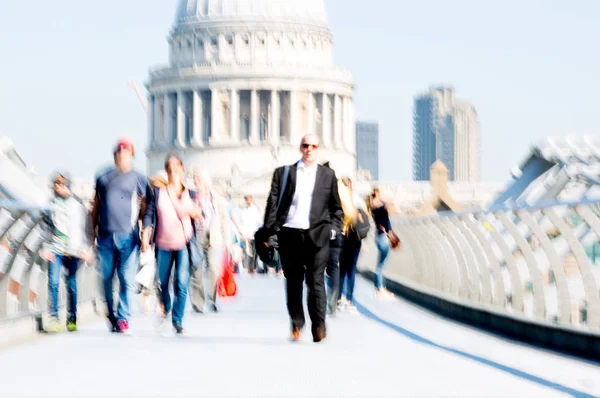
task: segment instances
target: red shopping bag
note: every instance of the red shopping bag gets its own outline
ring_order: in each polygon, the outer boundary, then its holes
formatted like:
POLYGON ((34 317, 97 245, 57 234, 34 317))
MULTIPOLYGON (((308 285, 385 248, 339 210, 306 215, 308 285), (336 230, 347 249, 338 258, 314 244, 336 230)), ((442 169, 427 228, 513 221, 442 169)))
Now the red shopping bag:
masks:
POLYGON ((231 297, 235 295, 237 291, 236 283, 234 277, 234 269, 232 260, 230 255, 226 252, 223 258, 222 271, 221 275, 219 278, 217 286, 218 286, 218 295, 221 297, 231 297))

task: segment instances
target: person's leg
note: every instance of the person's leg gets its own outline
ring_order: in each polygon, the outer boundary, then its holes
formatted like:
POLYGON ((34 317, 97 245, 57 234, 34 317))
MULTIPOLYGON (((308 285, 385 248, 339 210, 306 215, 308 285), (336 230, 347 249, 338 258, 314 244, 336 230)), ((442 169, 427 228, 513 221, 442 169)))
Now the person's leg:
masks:
POLYGON ((59 255, 55 255, 54 261, 48 263, 48 270, 49 310, 50 316, 54 318, 58 318, 59 296, 60 277, 63 265, 63 258, 59 255))
POLYGON ((185 310, 188 290, 188 285, 190 277, 190 271, 189 254, 187 248, 185 248, 174 253, 175 255, 175 266, 174 291, 175 296, 172 315, 172 322, 178 333, 182 331, 181 327, 185 310))
POLYGON ((69 330, 73 332, 76 328, 77 312, 77 272, 81 260, 75 256, 65 259, 64 264, 67 270, 67 297, 68 303, 67 308, 68 312, 67 321, 69 330))
POLYGON ((325 335, 325 321, 327 302, 325 287, 324 276, 329 256, 329 245, 319 248, 312 248, 311 258, 307 260, 306 267, 306 280, 308 292, 308 310, 312 325, 311 327, 313 335, 315 341, 320 341, 325 335))
POLYGON ((196 312, 204 312, 206 298, 205 298, 204 275, 205 269, 208 265, 208 254, 209 250, 208 245, 208 236, 204 233, 199 233, 197 237, 199 244, 203 251, 203 264, 196 270, 192 272, 190 280, 189 289, 190 300, 193 308, 196 312))
POLYGON ((260 273, 262 271, 258 271, 257 257, 256 252, 256 248, 254 239, 248 241, 249 249, 249 256, 250 266, 252 270, 253 274, 254 272, 258 272, 260 273))
POLYGON ((347 284, 346 297, 349 302, 354 306, 353 294, 355 283, 357 268, 357 264, 362 244, 362 242, 358 239, 355 241, 353 241, 349 248, 349 258, 350 262, 347 275, 347 284))
POLYGON ((349 253, 351 244, 350 240, 346 240, 340 256, 340 275, 339 280, 338 303, 341 302, 343 296, 347 297, 348 282, 349 266, 349 253))
POLYGON ((341 247, 329 247, 329 254, 326 269, 327 279, 327 283, 329 290, 327 293, 327 307, 328 313, 334 315, 337 308, 337 304, 340 288, 340 257, 342 249, 341 247))
POLYGON ((283 229, 279 234, 278 238, 280 259, 281 259, 282 267, 286 280, 286 301, 288 312, 290 318, 292 329, 302 329, 305 324, 305 318, 303 306, 304 262, 304 257, 302 254, 305 249, 305 245, 302 237, 299 232, 287 229, 283 229))
POLYGON ((114 303, 113 280, 116 267, 116 252, 112 233, 107 235, 102 237, 98 237, 97 242, 98 257, 99 257, 102 274, 104 292, 107 309, 107 316, 114 331, 117 322, 114 312, 114 303))
POLYGON ((385 234, 380 234, 377 238, 376 242, 379 253, 378 259, 377 270, 376 268, 375 288, 378 290, 383 289, 384 285, 383 270, 384 264, 388 254, 390 245, 389 240, 385 234))
POLYGON ((208 254, 207 258, 208 262, 207 267, 207 273, 206 300, 213 311, 217 311, 216 303, 217 299, 217 284, 222 272, 222 268, 225 250, 222 246, 210 246, 208 250, 208 254))
POLYGON ((171 296, 169 290, 169 285, 173 261, 174 252, 169 250, 163 250, 156 248, 157 273, 159 284, 159 297, 163 308, 163 312, 165 317, 171 312, 172 306, 171 296))
POLYGON ((131 301, 131 297, 135 287, 135 275, 137 271, 139 258, 139 239, 136 232, 125 234, 116 234, 115 241, 119 255, 117 266, 117 273, 120 285, 119 292, 119 302, 117 310, 117 317, 119 321, 126 321, 128 326, 129 319, 131 315, 131 310, 130 305, 131 301))

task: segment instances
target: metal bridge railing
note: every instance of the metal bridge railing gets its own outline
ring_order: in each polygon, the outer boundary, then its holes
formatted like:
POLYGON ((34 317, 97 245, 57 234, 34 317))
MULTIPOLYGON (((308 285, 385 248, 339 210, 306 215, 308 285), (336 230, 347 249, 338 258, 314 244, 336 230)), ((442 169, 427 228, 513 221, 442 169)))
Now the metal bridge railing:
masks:
MULTIPOLYGON (((582 201, 575 203, 549 203, 541 206, 518 208, 495 208, 488 211, 460 214, 440 214, 429 217, 397 218, 391 222, 403 243, 403 250, 390 252, 385 268, 386 277, 420 287, 434 295, 451 298, 465 304, 480 308, 490 308, 503 313, 557 325, 568 326, 596 332, 600 331, 600 201, 582 201)), ((376 261, 377 252, 370 246, 368 264, 372 270, 376 261)))
MULTIPOLYGON (((49 240, 49 234, 44 221, 45 217, 49 214, 49 210, 40 208, 27 208, 7 202, 0 202, 0 321, 25 316, 33 316, 39 319, 48 307, 48 269, 46 261, 41 256, 43 245, 49 240)), ((78 299, 79 303, 94 300, 97 290, 98 278, 95 268, 87 265, 81 265, 78 272, 78 299)), ((63 278, 61 278, 59 299, 61 307, 66 303, 66 291, 63 278)))

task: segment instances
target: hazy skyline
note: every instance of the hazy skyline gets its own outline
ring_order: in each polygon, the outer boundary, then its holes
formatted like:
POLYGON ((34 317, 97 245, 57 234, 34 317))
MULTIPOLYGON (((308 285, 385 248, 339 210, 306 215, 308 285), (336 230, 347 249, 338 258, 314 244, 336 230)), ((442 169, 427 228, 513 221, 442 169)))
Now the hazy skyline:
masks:
MULTIPOLYGON (((449 85, 455 88, 457 96, 473 104, 478 113, 481 127, 483 181, 506 181, 512 166, 524 158, 531 144, 547 135, 600 134, 595 115, 598 105, 600 57, 595 39, 600 36, 600 3, 592 0, 567 2, 533 0, 525 2, 513 0, 497 3, 474 0, 452 1, 327 0, 330 27, 335 39, 335 63, 351 68, 356 82, 355 99, 357 119, 378 121, 380 128, 380 180, 410 180, 412 173, 412 112, 414 96, 427 90, 430 85, 449 85)), ((2 66, 0 76, 0 134, 11 138, 24 158, 40 174, 47 175, 57 168, 67 169, 77 177, 91 178, 97 168, 111 162, 111 147, 119 135, 128 134, 137 141, 137 167, 145 171, 144 151, 147 139, 146 116, 127 80, 131 78, 141 84, 146 80, 148 67, 169 62, 166 37, 174 20, 176 1, 110 0, 98 3, 69 0, 22 2, 0 0, 0 23, 2 66)))

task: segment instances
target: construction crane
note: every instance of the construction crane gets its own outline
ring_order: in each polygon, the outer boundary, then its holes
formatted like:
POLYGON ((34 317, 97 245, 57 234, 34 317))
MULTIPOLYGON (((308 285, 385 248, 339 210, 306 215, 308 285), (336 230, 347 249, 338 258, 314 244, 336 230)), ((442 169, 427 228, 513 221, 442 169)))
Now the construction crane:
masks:
POLYGON ((143 94, 138 84, 133 80, 129 80, 129 82, 130 86, 134 89, 143 108, 147 115, 148 113, 149 115, 148 103, 146 98, 143 94))

